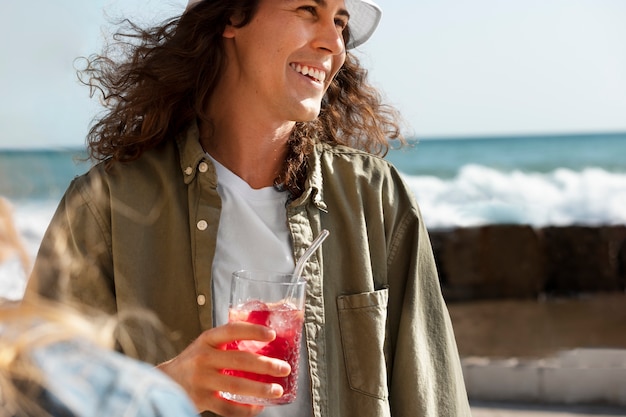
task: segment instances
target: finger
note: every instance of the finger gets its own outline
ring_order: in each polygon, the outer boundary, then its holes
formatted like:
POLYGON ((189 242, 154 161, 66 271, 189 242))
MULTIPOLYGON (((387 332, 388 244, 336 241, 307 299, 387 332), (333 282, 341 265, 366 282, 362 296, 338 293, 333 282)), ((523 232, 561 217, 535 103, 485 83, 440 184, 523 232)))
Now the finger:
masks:
POLYGON ((218 392, 227 392, 238 395, 269 399, 280 398, 284 393, 282 386, 275 383, 267 383, 254 381, 246 378, 218 373, 205 380, 203 384, 194 387, 192 398, 199 410, 209 410, 223 416, 248 415, 247 413, 254 410, 249 410, 249 405, 242 408, 235 407, 241 403, 232 402, 221 397, 218 392))
POLYGON ((242 404, 223 399, 220 397, 216 397, 216 401, 214 402, 212 407, 212 411, 221 416, 228 417, 252 417, 258 415, 264 408, 263 406, 242 404))
POLYGON ((222 374, 217 382, 219 383, 222 388, 220 391, 243 396, 249 396, 259 398, 265 398, 270 399, 279 398, 285 393, 281 385, 277 383, 255 381, 242 376, 226 375, 222 374))
POLYGON ((265 356, 250 352, 234 350, 222 350, 214 352, 208 360, 207 366, 214 368, 248 372, 276 377, 283 377, 288 376, 291 372, 291 368, 289 363, 283 360, 265 356))
POLYGON ((254 406, 240 403, 226 399, 220 396, 219 391, 245 396, 249 396, 269 399, 278 398, 283 395, 283 388, 278 384, 256 382, 245 378, 221 374, 213 378, 213 382, 222 387, 218 390, 207 390, 204 397, 200 402, 203 406, 199 408, 210 410, 221 416, 235 417, 244 416, 253 416, 258 414, 263 410, 263 406, 254 406))
POLYGON ((252 340, 265 342, 269 342, 275 339, 276 333, 274 330, 266 326, 242 322, 234 322, 205 331, 201 336, 205 342, 212 346, 220 347, 237 340, 252 340))

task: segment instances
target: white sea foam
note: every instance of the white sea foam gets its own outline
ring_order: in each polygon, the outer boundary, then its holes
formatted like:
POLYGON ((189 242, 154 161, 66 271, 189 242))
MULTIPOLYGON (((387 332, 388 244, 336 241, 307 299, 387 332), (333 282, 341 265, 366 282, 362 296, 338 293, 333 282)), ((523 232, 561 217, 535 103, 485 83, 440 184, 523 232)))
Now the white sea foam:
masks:
POLYGON ((14 204, 14 218, 16 226, 22 237, 25 246, 30 255, 34 258, 42 239, 46 229, 56 209, 57 201, 47 200, 42 201, 29 201, 14 204))
POLYGON ((15 254, 6 259, 0 266, 0 302, 4 299, 9 300, 18 300, 22 298, 26 285, 26 274, 17 255, 15 254))
MULTIPOLYGON (((431 176, 411 176, 403 174, 405 180, 415 195, 428 228, 459 227, 504 223, 525 224, 540 227, 551 225, 558 226, 577 224, 594 225, 626 224, 626 173, 614 173, 598 168, 590 168, 579 171, 557 169, 549 173, 523 172, 517 170, 506 172, 478 165, 465 165, 455 178, 443 179, 431 176)), ((58 202, 50 200, 13 203, 16 223, 30 254, 34 257, 44 233, 58 202)))
POLYGON ((546 174, 516 171, 504 172, 478 165, 466 165, 460 169, 457 176, 448 180, 427 176, 404 176, 418 201, 428 228, 464 227, 488 224, 527 224, 538 227, 572 225, 603 225, 626 224, 626 173, 611 173, 598 168, 590 168, 577 172, 565 169, 558 169, 546 174))
MULTIPOLYGON (((57 202, 55 201, 28 201, 30 202, 13 203, 13 210, 15 225, 22 239, 22 243, 25 247, 31 260, 34 260, 38 249, 48 224, 54 212, 57 202)), ((26 280, 30 271, 24 271, 21 264, 15 255, 9 258, 6 262, 0 265, 0 299, 17 300, 22 297, 26 284, 26 280)))

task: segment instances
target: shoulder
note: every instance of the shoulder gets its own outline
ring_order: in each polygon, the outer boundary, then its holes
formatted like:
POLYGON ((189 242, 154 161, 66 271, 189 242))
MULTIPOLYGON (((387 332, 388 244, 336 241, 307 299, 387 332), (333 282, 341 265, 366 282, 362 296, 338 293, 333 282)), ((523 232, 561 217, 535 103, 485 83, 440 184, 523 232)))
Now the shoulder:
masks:
POLYGON ((124 184, 129 182, 129 180, 144 181, 153 180, 161 175, 159 173, 166 172, 171 175, 170 171, 180 171, 180 167, 178 151, 175 143, 169 141, 145 152, 137 159, 123 162, 107 160, 100 162, 95 165, 84 175, 83 181, 87 181, 95 179, 101 179, 113 183, 117 181, 124 184))
POLYGON ((344 163, 364 165, 374 167, 380 170, 396 170, 391 163, 380 156, 346 146, 340 145, 318 144, 315 150, 319 153, 321 161, 328 163, 339 164, 344 163))
POLYGON ((125 162, 121 162, 106 160, 98 163, 91 167, 89 171, 82 175, 75 177, 68 188, 67 193, 71 195, 80 195, 85 200, 96 200, 103 197, 108 201, 111 197, 120 198, 136 196, 138 192, 145 194, 153 190, 154 194, 163 187, 163 183, 170 183, 182 177, 176 145, 170 142, 145 152, 136 160, 125 162))
POLYGON ((323 176, 324 187, 334 184, 343 184, 349 187, 361 187, 366 190, 396 194, 397 193, 403 194, 412 200, 412 194, 405 182, 403 176, 394 165, 382 157, 356 149, 345 146, 334 146, 321 144, 315 149, 318 155, 320 168, 323 176))

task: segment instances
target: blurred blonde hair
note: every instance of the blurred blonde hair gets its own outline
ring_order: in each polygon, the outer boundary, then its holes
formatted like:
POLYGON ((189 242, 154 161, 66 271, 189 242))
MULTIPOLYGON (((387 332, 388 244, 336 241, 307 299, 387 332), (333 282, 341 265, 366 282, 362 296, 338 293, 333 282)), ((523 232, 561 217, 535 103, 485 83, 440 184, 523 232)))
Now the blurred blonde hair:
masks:
MULTIPOLYGON (((149 344, 162 345, 164 338, 160 337, 164 332, 155 315, 145 311, 127 313, 122 317, 116 317, 93 311, 89 311, 82 307, 80 309, 41 297, 31 297, 26 301, 0 301, 0 417, 48 416, 51 414, 38 405, 35 397, 38 393, 30 388, 44 388, 45 384, 40 371, 30 358, 30 354, 33 350, 50 344, 77 339, 85 340, 107 349, 122 348, 131 357, 135 351, 124 322, 140 323, 149 344)), ((28 273, 31 263, 14 224, 10 204, 0 196, 0 266, 14 254, 18 254, 24 273, 28 273)))
POLYGON ((113 317, 87 317, 66 306, 41 299, 35 304, 31 302, 5 302, 0 307, 0 417, 37 416, 46 416, 51 415, 39 405, 36 399, 39 390, 46 385, 38 368, 31 359, 30 353, 36 349, 46 345, 78 338, 84 339, 106 348, 112 348, 114 344, 114 335, 117 324, 113 317))
MULTIPOLYGON (((32 392, 23 392, 20 385, 26 381, 41 387, 41 376, 37 369, 28 358, 28 354, 31 350, 43 345, 73 338, 79 335, 105 347, 112 347, 115 324, 111 318, 100 317, 97 324, 77 313, 68 307, 52 303, 43 299, 36 302, 6 301, 0 303, 0 416, 48 415, 31 396, 32 392)), ((30 269, 31 261, 16 229, 12 213, 12 208, 8 201, 0 196, 0 267, 13 256, 18 256, 25 277, 30 269)))
POLYGON ((22 243, 14 223, 11 206, 7 200, 0 196, 0 264, 4 263, 7 260, 13 255, 17 255, 20 261, 23 271, 27 274, 31 266, 31 262, 27 252, 23 244, 22 243))

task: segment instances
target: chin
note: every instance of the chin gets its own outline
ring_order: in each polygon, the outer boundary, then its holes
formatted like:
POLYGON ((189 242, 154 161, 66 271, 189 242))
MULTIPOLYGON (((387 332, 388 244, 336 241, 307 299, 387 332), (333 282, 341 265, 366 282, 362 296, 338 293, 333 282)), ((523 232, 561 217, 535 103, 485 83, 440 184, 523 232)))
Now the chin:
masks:
POLYGON ((299 112, 294 121, 299 122, 309 122, 314 120, 319 116, 321 109, 320 105, 314 108, 308 107, 299 112))
POLYGON ((291 107, 285 109, 290 115, 289 119, 296 122, 309 122, 314 120, 320 115, 322 103, 322 97, 308 97, 306 98, 291 102, 291 107))
POLYGON ((309 117, 304 118, 304 117, 300 119, 294 121, 299 122, 310 122, 316 120, 319 115, 319 111, 318 113, 309 117))

